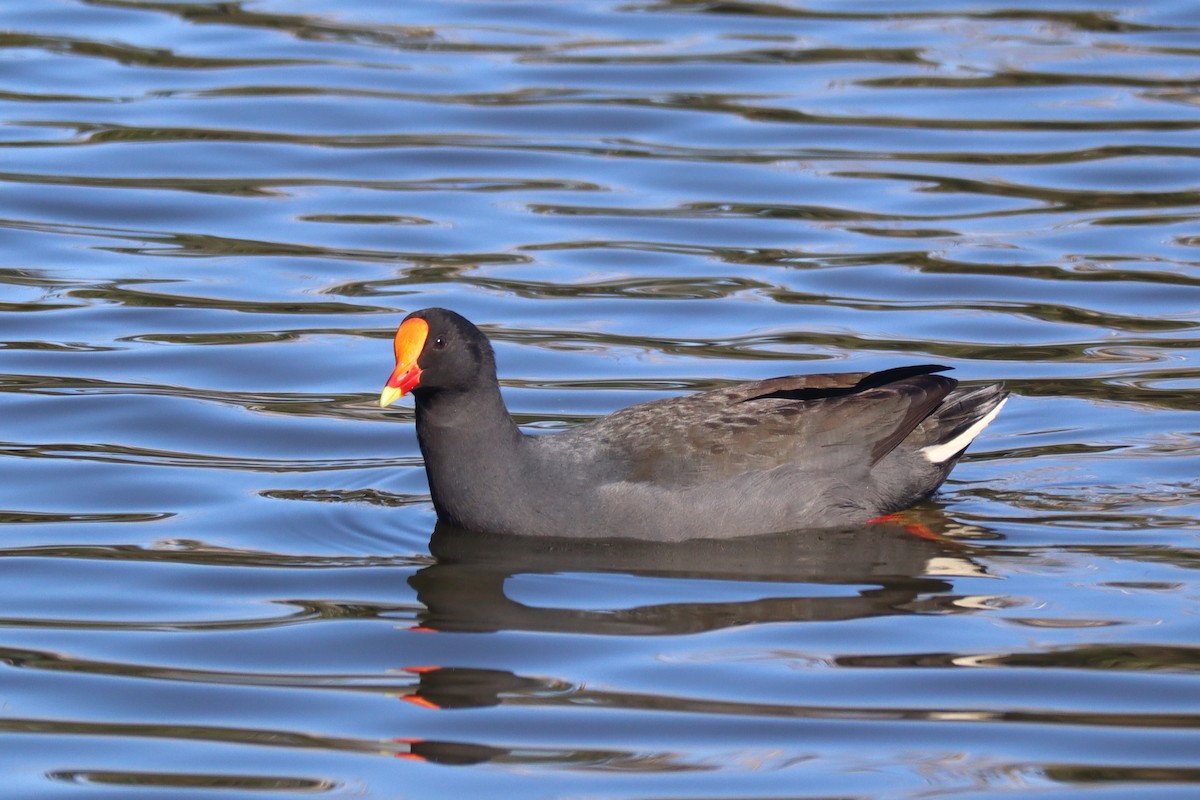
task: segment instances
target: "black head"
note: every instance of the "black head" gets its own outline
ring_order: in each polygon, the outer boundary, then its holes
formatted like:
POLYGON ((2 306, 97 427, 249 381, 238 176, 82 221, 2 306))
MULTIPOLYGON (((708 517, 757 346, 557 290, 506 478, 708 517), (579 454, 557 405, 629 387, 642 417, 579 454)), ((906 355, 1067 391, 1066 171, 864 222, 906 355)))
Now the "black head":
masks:
POLYGON ((410 313, 399 326, 394 343, 396 366, 381 395, 380 405, 385 407, 410 391, 419 397, 445 391, 462 392, 496 383, 496 371, 493 351, 485 335, 467 319, 452 311, 440 308, 428 308, 410 313))

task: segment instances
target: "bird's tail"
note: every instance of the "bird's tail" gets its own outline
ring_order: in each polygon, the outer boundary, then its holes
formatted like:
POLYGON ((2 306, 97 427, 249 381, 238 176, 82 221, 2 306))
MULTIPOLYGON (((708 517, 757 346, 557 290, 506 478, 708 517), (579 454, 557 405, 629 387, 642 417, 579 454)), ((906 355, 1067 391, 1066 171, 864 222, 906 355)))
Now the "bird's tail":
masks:
POLYGON ((939 408, 922 424, 924 444, 919 446, 919 451, 926 460, 934 464, 945 464, 954 461, 997 415, 1008 398, 1009 393, 1001 383, 957 390, 948 395, 939 408))

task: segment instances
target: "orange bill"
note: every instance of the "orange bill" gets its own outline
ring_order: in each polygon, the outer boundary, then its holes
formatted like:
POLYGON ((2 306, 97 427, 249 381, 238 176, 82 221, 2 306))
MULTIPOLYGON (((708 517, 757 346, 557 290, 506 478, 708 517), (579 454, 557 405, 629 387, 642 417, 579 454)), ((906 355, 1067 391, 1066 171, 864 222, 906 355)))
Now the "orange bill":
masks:
POLYGON ((429 331, 428 323, 422 318, 410 318, 401 324, 395 337, 394 346, 396 365, 380 396, 380 407, 387 407, 414 388, 419 384, 421 372, 417 361, 424 347, 429 331))

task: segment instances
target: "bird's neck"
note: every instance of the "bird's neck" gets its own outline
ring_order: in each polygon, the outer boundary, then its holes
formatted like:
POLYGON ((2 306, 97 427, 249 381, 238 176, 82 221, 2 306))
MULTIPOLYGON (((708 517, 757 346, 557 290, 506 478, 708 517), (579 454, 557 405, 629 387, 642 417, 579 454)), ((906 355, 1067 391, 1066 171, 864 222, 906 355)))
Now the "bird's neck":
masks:
POLYGON ((498 384, 493 383, 463 391, 439 391, 431 396, 416 396, 416 428, 434 503, 440 517, 463 527, 480 530, 483 525, 496 522, 482 517, 487 509, 510 508, 522 495, 517 482, 522 469, 524 436, 511 418, 501 396, 498 384))

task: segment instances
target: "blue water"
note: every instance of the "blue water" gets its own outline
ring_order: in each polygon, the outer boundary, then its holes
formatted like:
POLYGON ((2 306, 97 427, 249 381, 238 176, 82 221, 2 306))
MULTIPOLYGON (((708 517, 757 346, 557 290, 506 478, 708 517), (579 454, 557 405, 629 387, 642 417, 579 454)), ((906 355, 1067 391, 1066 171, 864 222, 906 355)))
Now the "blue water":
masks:
POLYGON ((1190 2, 812 2, 181 2, 61 0, 0 4, 0 786, 18 798, 828 798, 1195 798, 1200 786, 1200 6, 1190 2), (493 337, 509 408, 531 430, 562 428, 639 401, 779 374, 944 363, 963 381, 1005 381, 1015 395, 934 500, 880 531, 766 537, 750 545, 588 546, 554 551, 436 532, 409 405, 378 409, 395 327, 406 312, 435 304, 460 310, 493 337))

